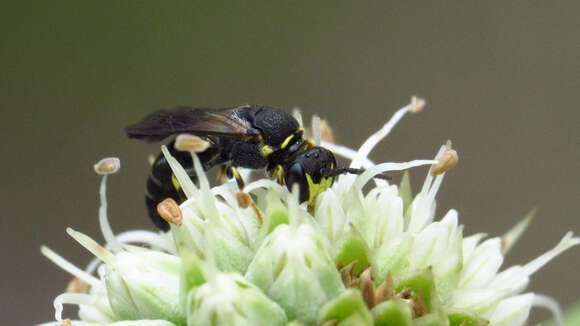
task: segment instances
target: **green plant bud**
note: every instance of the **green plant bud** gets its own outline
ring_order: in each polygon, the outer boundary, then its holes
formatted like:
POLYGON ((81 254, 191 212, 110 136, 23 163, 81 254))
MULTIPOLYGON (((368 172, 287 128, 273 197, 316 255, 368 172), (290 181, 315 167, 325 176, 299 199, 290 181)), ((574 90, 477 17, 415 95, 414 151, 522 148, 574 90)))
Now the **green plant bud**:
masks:
POLYGON ((338 295, 344 288, 339 274, 328 254, 327 246, 323 239, 309 224, 303 224, 298 226, 280 225, 266 238, 256 253, 255 258, 250 265, 246 274, 248 280, 259 287, 270 297, 286 310, 289 318, 311 324, 315 319, 319 308, 330 299, 338 295))
POLYGON ((373 325, 373 319, 371 314, 367 308, 359 290, 355 289, 348 289, 339 296, 330 301, 322 307, 318 316, 318 324, 322 324, 326 322, 336 322, 336 325, 345 326, 358 326, 373 325))
POLYGON ((384 302, 374 307, 371 311, 374 318, 374 325, 379 326, 412 326, 412 321, 413 313, 411 308, 408 303, 401 299, 393 299, 384 302))
POLYGON ((180 259, 175 256, 150 250, 140 249, 133 252, 122 251, 115 256, 116 264, 107 264, 106 285, 111 308, 118 319, 134 320, 139 319, 162 319, 178 324, 184 324, 185 318, 179 306, 179 293, 180 259))
POLYGON ((188 297, 187 312, 187 326, 193 326, 261 326, 268 326, 285 325, 288 320, 283 309, 253 285, 238 274, 226 274, 220 273, 216 275, 212 275, 212 279, 200 286, 192 289, 188 297))

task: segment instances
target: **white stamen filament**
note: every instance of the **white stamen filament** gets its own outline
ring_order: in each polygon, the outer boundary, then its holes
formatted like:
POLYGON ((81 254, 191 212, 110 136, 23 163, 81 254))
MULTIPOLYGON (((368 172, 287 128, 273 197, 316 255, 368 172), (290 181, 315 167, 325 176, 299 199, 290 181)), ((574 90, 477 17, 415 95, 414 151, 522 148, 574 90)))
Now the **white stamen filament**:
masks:
POLYGON ((320 146, 321 142, 321 120, 319 116, 313 114, 311 124, 313 141, 316 146, 320 146))
POLYGON ((572 232, 568 232, 556 246, 542 255, 533 260, 524 266, 522 267, 527 275, 530 276, 544 266, 550 261, 568 249, 576 245, 580 244, 580 238, 574 237, 572 232))
POLYGON ((96 297, 87 294, 71 293, 63 293, 56 297, 53 304, 55 309, 55 319, 58 321, 63 321, 62 317, 63 307, 64 304, 85 305, 92 305, 96 302, 96 297))
POLYGON ((91 238, 84 234, 80 232, 76 231, 71 228, 67 228, 67 233, 94 255, 100 259, 107 264, 114 265, 116 260, 115 255, 100 245, 91 238))
POLYGON ((107 179, 108 175, 103 175, 101 181, 99 193, 100 197, 99 217, 99 226, 108 247, 110 247, 113 252, 118 252, 122 250, 122 245, 116 238, 112 230, 108 220, 107 211, 107 206, 106 189, 107 179))
POLYGON ((197 192, 197 188, 187 174, 183 167, 178 163, 176 159, 172 157, 168 150, 166 146, 162 146, 161 149, 174 174, 178 180, 186 197, 189 198, 195 197, 195 195, 197 192))
POLYGON ((41 246, 41 253, 50 260, 56 265, 72 275, 89 284, 93 287, 101 286, 100 280, 79 268, 46 246, 41 246))
POLYGON ((361 167, 363 161, 370 153, 375 146, 390 133, 393 128, 414 105, 409 104, 395 112, 395 113, 387 123, 383 125, 383 127, 368 138, 361 146, 356 156, 352 161, 350 168, 357 168, 361 167))
MULTIPOLYGON (((321 140, 321 146, 326 148, 333 152, 333 153, 345 158, 352 160, 356 157, 357 151, 347 147, 335 144, 321 140)), ((361 160, 361 166, 365 168, 369 168, 375 165, 370 159, 366 158, 361 160)))
POLYGON ((563 319, 563 314, 560 306, 556 300, 548 296, 543 295, 539 294, 534 294, 534 297, 532 305, 534 307, 539 307, 544 308, 551 312, 554 318, 556 325, 560 326, 564 326, 563 319))
POLYGON ((408 169, 414 167, 425 165, 430 165, 438 162, 434 160, 412 160, 414 161, 399 163, 384 163, 376 165, 368 169, 361 174, 356 179, 354 186, 356 189, 361 190, 368 181, 377 175, 389 171, 396 171, 408 169))

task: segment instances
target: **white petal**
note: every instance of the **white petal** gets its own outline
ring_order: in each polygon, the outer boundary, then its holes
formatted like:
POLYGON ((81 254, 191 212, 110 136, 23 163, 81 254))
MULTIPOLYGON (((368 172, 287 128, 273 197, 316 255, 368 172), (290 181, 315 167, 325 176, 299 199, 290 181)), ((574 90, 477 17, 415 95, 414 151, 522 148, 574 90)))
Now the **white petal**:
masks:
POLYGON ((528 317, 534 298, 534 294, 530 293, 521 295, 502 300, 494 310, 488 317, 490 321, 490 326, 519 326, 524 325, 528 317))
POLYGON ((486 235, 485 233, 478 233, 468 237, 463 238, 463 251, 464 259, 465 261, 469 260, 475 249, 479 243, 486 235))
POLYGON ((498 238, 493 238, 487 240, 478 246, 469 260, 467 260, 461 273, 460 287, 467 287, 478 288, 487 285, 495 276, 500 267, 503 262, 503 257, 501 253, 501 240, 498 238))

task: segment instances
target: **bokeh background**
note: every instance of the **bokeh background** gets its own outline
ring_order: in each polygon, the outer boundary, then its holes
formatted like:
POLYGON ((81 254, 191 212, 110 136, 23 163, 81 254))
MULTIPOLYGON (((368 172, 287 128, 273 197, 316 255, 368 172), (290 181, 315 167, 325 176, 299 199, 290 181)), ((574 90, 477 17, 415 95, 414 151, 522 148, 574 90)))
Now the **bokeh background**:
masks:
MULTIPOLYGON (((466 233, 485 232, 495 236, 503 233, 535 206, 539 213, 528 232, 507 259, 507 265, 527 262, 555 245, 567 230, 580 231, 578 203, 580 198, 580 111, 578 105, 580 85, 579 1, 514 1, 456 2, 318 1, 257 2, 186 1, 24 1, 5 4, 0 12, 0 56, 1 214, 0 325, 29 325, 53 319, 52 300, 66 285, 70 277, 40 255, 39 246, 45 243, 72 261, 84 265, 91 256, 65 234, 65 226, 71 226, 101 240, 96 224, 98 179, 91 165, 104 156, 120 156, 123 165, 120 173, 109 180, 110 217, 115 231, 151 227, 143 206, 144 181, 148 172, 147 156, 160 148, 127 140, 121 129, 155 109, 179 104, 213 107, 258 103, 285 108, 301 107, 307 118, 314 112, 331 121, 340 143, 357 147, 415 93, 428 99, 425 112, 407 117, 371 155, 375 161, 400 161, 431 157, 444 141, 452 138, 462 160, 447 176, 439 197, 439 217, 449 208, 458 208, 466 233)), ((580 297, 579 273, 580 249, 570 251, 532 277, 531 290, 555 297, 566 306, 580 297)), ((414 190, 420 188, 426 169, 412 171, 414 190)), ((536 312, 533 320, 542 320, 547 314, 536 312)))

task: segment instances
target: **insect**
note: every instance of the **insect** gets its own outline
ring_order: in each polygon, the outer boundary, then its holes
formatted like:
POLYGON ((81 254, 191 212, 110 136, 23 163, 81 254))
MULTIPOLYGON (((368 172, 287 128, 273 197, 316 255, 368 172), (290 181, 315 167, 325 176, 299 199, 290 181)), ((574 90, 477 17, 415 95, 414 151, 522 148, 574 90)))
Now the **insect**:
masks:
MULTIPOLYGON (((128 137, 148 142, 159 142, 170 136, 182 134, 192 134, 210 143, 210 147, 198 154, 205 171, 217 166, 221 166, 221 173, 234 178, 242 191, 245 184, 237 168, 266 169, 269 175, 277 179, 279 183, 292 189, 294 183, 298 185, 300 202, 307 202, 312 208, 318 195, 332 185, 336 176, 343 173, 353 173, 360 174, 363 170, 348 168, 338 168, 333 152, 316 145, 304 138, 304 130, 293 116, 281 110, 271 107, 255 105, 246 105, 241 107, 221 109, 212 109, 185 107, 159 110, 146 117, 141 121, 125 128, 128 137)), ((154 161, 147 183, 146 205, 150 216, 156 226, 166 231, 169 227, 168 223, 159 216, 156 208, 158 203, 167 198, 184 201, 184 195, 174 177, 170 167, 163 154, 159 154, 154 161)), ((195 181, 195 175, 191 153, 174 149, 175 139, 168 144, 168 149, 184 168, 190 177, 195 181)))

